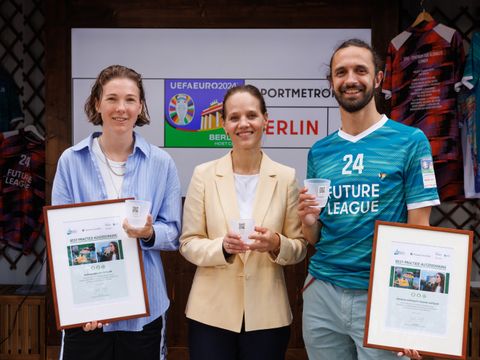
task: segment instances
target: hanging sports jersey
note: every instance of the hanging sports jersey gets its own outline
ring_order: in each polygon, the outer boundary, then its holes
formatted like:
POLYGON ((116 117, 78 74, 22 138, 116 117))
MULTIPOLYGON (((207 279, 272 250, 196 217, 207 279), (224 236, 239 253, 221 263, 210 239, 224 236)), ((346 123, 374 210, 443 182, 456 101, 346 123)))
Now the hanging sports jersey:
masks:
POLYGON ((459 107, 461 119, 463 126, 463 132, 462 145, 464 153, 464 163, 465 195, 468 198, 480 198, 480 176, 479 169, 480 155, 478 151, 480 136, 480 111, 478 111, 477 104, 480 97, 480 88, 479 84, 480 72, 480 33, 478 32, 473 34, 468 55, 466 59, 464 72, 462 80, 464 87, 459 98, 459 107))
POLYGON ((437 22, 421 22, 417 27, 411 27, 394 38, 389 45, 386 61, 385 77, 383 85, 383 92, 391 107, 391 118, 422 130, 430 141, 439 191, 442 200, 451 200, 463 198, 463 167, 457 111, 456 98, 456 92, 460 87, 464 57, 465 57, 461 35, 455 30, 437 22))
POLYGON ((42 208, 45 203, 45 143, 36 139, 30 139, 25 131, 21 130, 17 134, 7 137, 0 133, 0 168, 2 179, 0 186, 0 241, 21 250, 26 254, 31 251, 42 230, 43 224, 42 208))

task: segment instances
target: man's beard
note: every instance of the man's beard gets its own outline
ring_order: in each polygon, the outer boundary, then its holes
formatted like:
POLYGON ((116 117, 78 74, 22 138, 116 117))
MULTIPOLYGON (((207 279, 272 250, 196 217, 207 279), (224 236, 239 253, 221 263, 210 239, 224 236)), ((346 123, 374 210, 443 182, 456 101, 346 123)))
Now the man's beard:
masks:
POLYGON ((350 113, 354 113, 362 109, 370 102, 374 95, 374 87, 372 86, 369 90, 365 90, 365 91, 361 97, 355 100, 348 100, 344 98, 342 92, 351 89, 357 89, 363 91, 366 87, 358 85, 356 86, 348 86, 350 87, 345 86, 340 89, 340 93, 339 95, 335 89, 333 89, 333 93, 335 98, 339 104, 341 108, 350 113))

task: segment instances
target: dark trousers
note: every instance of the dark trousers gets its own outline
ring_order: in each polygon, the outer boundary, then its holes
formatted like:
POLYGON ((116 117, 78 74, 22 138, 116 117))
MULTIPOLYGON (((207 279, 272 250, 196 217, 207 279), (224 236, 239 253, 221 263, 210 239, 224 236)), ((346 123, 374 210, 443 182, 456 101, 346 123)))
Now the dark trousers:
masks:
POLYGON ((290 326, 264 330, 250 331, 247 332, 243 330, 239 333, 211 326, 189 319, 189 348, 190 360, 284 360, 290 335, 290 326))
POLYGON ((130 360, 134 359, 143 360, 159 360, 162 335, 162 317, 159 318, 144 326, 142 331, 137 332, 133 331, 125 331, 103 332, 102 329, 86 332, 79 328, 65 330, 63 349, 63 360, 130 360))

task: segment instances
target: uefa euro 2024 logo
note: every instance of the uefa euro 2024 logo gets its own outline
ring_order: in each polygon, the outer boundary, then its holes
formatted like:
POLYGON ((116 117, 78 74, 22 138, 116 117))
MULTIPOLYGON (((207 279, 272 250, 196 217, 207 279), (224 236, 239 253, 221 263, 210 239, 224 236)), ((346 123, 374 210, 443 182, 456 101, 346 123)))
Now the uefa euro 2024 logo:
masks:
POLYGON ((176 94, 170 99, 169 106, 169 116, 172 122, 179 126, 185 126, 189 124, 194 118, 195 108, 193 100, 189 95, 185 94, 176 94))

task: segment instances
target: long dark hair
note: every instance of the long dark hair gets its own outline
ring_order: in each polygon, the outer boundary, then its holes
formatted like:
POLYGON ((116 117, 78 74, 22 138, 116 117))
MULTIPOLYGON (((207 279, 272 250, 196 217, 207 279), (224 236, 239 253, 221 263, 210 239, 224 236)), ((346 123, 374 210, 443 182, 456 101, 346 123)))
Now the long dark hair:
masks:
POLYGON ((118 246, 117 242, 113 241, 109 243, 112 245, 113 245, 115 250, 114 251, 115 254, 118 259, 119 257, 119 253, 118 246))
POLYGON ((442 294, 445 290, 445 275, 442 273, 435 274, 439 276, 441 280, 440 283, 435 282, 434 289, 435 292, 437 288, 439 286, 440 286, 442 294))

